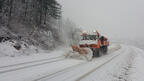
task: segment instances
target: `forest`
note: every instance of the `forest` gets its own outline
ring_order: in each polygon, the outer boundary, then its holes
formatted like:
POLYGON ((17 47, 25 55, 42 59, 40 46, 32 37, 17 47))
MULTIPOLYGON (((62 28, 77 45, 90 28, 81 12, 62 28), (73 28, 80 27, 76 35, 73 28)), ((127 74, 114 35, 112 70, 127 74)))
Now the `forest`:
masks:
POLYGON ((78 40, 77 34, 82 30, 78 28, 77 28, 75 24, 69 19, 64 19, 62 16, 62 6, 55 0, 0 0, 0 38, 3 39, 9 39, 17 41, 17 43, 21 44, 23 42, 27 43, 28 45, 32 45, 37 46, 43 49, 53 49, 60 45, 64 45, 68 44, 68 45, 72 43, 76 40, 78 40))

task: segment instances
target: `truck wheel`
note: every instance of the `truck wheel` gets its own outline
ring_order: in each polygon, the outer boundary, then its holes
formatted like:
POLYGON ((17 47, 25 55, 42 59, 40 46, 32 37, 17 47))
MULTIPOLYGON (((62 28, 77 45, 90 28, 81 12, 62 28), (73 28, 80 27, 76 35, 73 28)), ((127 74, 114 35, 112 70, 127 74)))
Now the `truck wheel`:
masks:
POLYGON ((100 52, 99 49, 94 49, 93 52, 93 57, 99 57, 100 56, 100 52))
POLYGON ((103 50, 104 52, 104 54, 106 54, 108 50, 107 46, 104 46, 103 50))

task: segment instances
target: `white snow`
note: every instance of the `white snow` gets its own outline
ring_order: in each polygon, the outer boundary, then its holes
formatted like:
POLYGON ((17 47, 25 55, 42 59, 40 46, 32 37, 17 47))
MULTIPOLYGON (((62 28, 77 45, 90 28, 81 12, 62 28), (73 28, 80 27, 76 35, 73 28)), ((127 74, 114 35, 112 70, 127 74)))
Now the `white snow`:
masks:
POLYGON ((70 49, 68 48, 56 50, 52 52, 40 54, 36 54, 28 56, 14 57, 1 57, 0 60, 0 81, 143 81, 144 69, 143 71, 144 65, 144 51, 138 48, 131 46, 124 45, 112 44, 109 48, 108 54, 97 58, 94 58, 92 61, 88 62, 84 60, 69 58, 65 58, 64 56, 70 49))
POLYGON ((13 43, 11 42, 4 42, 0 43, 0 57, 5 56, 12 56, 19 55, 20 54, 18 50, 17 50, 13 47, 13 43))
POLYGON ((65 49, 61 50, 56 50, 52 52, 48 53, 44 53, 34 54, 29 56, 15 57, 1 57, 0 60, 0 67, 3 67, 4 66, 17 64, 30 62, 34 61, 38 61, 41 60, 54 58, 61 57, 65 54, 67 49, 63 50, 65 49))
POLYGON ((132 47, 135 51, 135 58, 132 65, 130 70, 129 73, 130 77, 129 75, 129 81, 144 81, 144 76, 143 78, 144 72, 144 51, 138 48, 134 47, 132 47))
POLYGON ((16 46, 17 42, 13 40, 8 41, 2 42, 0 44, 0 57, 4 57, 7 56, 12 57, 21 56, 25 56, 32 55, 38 53, 39 50, 40 52, 40 49, 39 49, 34 46, 27 45, 26 43, 22 42, 21 47, 21 49, 19 50, 15 49, 14 46, 15 44, 16 46), (25 46, 26 44, 27 46, 28 47, 25 46))

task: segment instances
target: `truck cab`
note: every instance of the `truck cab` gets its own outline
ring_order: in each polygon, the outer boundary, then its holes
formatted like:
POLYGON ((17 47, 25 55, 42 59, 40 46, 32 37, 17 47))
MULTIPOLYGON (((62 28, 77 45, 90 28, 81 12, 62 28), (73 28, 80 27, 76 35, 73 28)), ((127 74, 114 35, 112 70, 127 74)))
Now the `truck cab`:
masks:
POLYGON ((100 52, 104 54, 108 53, 107 52, 108 47, 109 43, 107 38, 103 36, 99 36, 99 33, 98 32, 95 32, 91 33, 87 34, 89 33, 83 33, 81 36, 81 41, 79 43, 79 47, 82 48, 90 48, 91 49, 93 53, 93 57, 97 57, 100 56, 100 52))

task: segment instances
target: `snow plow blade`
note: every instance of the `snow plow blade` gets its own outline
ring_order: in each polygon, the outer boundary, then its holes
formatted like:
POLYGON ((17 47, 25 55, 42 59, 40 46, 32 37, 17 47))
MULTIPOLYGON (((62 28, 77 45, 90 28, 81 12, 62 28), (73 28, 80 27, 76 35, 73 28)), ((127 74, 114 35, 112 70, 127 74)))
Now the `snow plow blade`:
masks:
POLYGON ((93 54, 90 48, 81 48, 78 46, 71 45, 72 50, 68 53, 66 57, 69 58, 78 58, 83 59, 89 61, 93 60, 92 59, 93 54))

